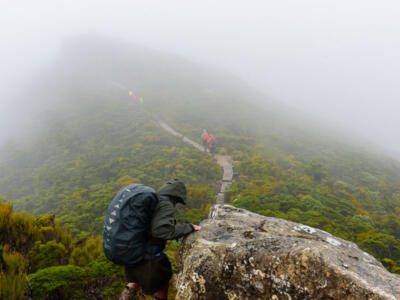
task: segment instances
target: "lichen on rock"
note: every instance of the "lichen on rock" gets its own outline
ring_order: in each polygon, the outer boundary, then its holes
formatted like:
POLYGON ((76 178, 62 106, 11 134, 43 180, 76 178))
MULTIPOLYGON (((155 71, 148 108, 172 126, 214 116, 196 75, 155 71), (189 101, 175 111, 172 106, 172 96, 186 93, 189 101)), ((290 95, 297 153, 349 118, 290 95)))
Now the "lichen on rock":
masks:
POLYGON ((230 299, 353 299, 400 299, 400 276, 390 273, 374 258, 361 250, 353 243, 335 237, 324 231, 300 224, 276 218, 266 217, 227 205, 216 205, 212 208, 209 218, 203 222, 203 230, 188 237, 185 242, 182 251, 181 271, 177 279, 177 299, 230 299))

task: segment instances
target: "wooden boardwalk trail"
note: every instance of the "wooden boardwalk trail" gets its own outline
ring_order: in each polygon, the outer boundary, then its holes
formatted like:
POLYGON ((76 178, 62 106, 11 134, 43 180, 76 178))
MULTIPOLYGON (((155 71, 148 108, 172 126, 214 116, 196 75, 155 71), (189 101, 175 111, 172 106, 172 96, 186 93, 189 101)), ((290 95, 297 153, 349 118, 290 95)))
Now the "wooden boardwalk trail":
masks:
POLYGON ((223 174, 221 187, 216 199, 217 204, 224 204, 225 196, 225 192, 230 185, 232 184, 233 178, 233 164, 232 159, 230 156, 226 155, 220 155, 218 154, 214 156, 219 166, 220 165, 223 169, 223 174))
MULTIPOLYGON (((217 163, 223 170, 223 174, 221 186, 219 191, 216 197, 217 204, 224 204, 225 192, 232 183, 233 179, 233 162, 231 156, 217 154, 213 156, 217 163)), ((170 134, 180 138, 186 143, 190 145, 198 150, 210 155, 208 151, 201 145, 193 141, 182 134, 173 129, 173 128, 163 121, 159 120, 155 122, 164 130, 170 134)))

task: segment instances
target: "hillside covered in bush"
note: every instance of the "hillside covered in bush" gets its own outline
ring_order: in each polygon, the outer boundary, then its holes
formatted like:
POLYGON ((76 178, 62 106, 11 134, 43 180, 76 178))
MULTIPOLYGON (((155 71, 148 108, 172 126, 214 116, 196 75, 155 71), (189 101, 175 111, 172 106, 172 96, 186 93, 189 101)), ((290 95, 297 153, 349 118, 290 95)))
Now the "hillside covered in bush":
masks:
MULTIPOLYGON (((85 36, 66 43, 58 61, 41 75, 30 89, 30 102, 23 102, 25 109, 31 111, 34 117, 23 120, 27 131, 0 147, 0 195, 13 203, 14 210, 32 213, 35 217, 11 211, 11 205, 2 203, 2 213, 32 228, 32 236, 25 237, 11 228, 1 233, 1 243, 6 263, 17 259, 16 268, 2 271, 3 280, 15 280, 16 284, 26 285, 26 280, 18 274, 28 274, 34 289, 41 291, 65 281, 73 287, 75 278, 87 278, 77 282, 77 293, 84 291, 89 298, 97 293, 112 294, 112 284, 121 284, 121 278, 108 282, 101 269, 111 267, 100 254, 89 256, 84 253, 100 253, 99 235, 101 231, 105 209, 119 188, 133 182, 140 182, 157 188, 169 178, 182 178, 189 188, 189 204, 178 212, 180 219, 196 223, 206 216, 216 193, 221 171, 211 157, 191 148, 177 138, 169 135, 157 126, 155 120, 164 120, 192 139, 199 140, 202 127, 215 132, 219 141, 218 152, 232 155, 238 177, 228 193, 229 202, 264 215, 280 217, 317 227, 354 242, 381 260, 390 271, 399 272, 400 252, 400 164, 365 145, 360 146, 355 138, 351 141, 283 108, 237 79, 221 71, 205 68, 171 55, 137 47, 116 40, 85 36), (48 248, 55 252, 55 256, 41 257, 48 248), (133 100, 129 92, 143 98, 143 103, 133 100), (22 237, 31 241, 23 247, 18 242, 22 237), (65 274, 76 274, 68 279, 65 274)), ((171 256, 176 255, 177 243, 170 246, 171 256)))

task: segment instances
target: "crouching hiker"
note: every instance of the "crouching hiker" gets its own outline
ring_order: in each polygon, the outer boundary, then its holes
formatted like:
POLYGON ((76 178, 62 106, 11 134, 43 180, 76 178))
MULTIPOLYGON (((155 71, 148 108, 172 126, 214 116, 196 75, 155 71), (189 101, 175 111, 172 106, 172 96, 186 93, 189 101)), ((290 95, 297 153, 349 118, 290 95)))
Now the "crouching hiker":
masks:
POLYGON ((131 299, 139 290, 148 295, 154 295, 154 299, 164 300, 168 298, 168 290, 169 282, 172 276, 172 269, 168 258, 164 252, 167 240, 178 239, 202 228, 199 226, 187 223, 177 223, 175 219, 175 207, 177 203, 186 204, 187 193, 185 185, 180 181, 175 179, 167 182, 157 193, 151 188, 140 184, 133 184, 119 191, 107 209, 103 235, 103 248, 106 256, 113 262, 124 266, 128 283, 120 299, 131 299))

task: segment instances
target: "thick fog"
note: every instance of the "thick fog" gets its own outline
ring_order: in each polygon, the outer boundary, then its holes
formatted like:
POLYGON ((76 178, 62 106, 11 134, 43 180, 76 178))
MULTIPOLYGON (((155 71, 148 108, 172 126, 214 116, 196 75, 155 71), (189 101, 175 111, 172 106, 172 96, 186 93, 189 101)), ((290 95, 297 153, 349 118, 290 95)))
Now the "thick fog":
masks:
MULTIPOLYGON (((32 84, 41 70, 55 59, 64 40, 77 34, 88 33, 118 37, 130 42, 179 54, 196 61, 224 68, 232 72, 276 100, 290 105, 316 119, 382 146, 384 150, 400 157, 400 119, 398 115, 400 108, 400 6, 398 1, 343 0, 327 1, 311 0, 247 1, 210 1, 162 1, 115 1, 88 0, 76 1, 21 1, 1 0, 0 5, 0 137, 4 138, 26 113, 12 97, 23 92, 25 86, 32 84)), ((30 100, 28 92, 24 97, 30 100)))

